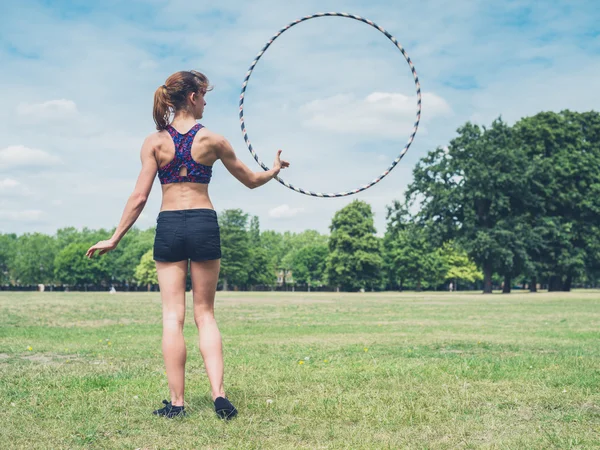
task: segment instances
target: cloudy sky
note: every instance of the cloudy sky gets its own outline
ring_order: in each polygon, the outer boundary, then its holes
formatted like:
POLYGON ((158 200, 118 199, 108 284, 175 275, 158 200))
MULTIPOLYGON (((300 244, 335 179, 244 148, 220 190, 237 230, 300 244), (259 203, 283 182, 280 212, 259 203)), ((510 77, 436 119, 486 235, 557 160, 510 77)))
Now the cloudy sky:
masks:
MULTIPOLYGON (((274 181, 258 190, 247 190, 217 162, 209 192, 218 211, 235 207, 260 217, 262 229, 300 231, 311 228, 326 233, 333 213, 356 198, 372 204, 379 234, 385 229, 385 206, 403 195, 415 164, 428 151, 451 140, 457 128, 468 120, 487 125, 500 114, 509 123, 542 110, 598 110, 600 103, 600 13, 593 0, 487 2, 474 0, 404 2, 384 1, 235 1, 207 2, 183 0, 55 0, 28 0, 4 4, 0 24, 0 195, 0 232, 52 232, 64 226, 107 228, 116 225, 139 172, 139 150, 144 137, 155 130, 151 113, 154 90, 174 71, 190 69, 204 71, 216 88, 208 95, 203 125, 229 139, 242 160, 255 170, 260 169, 246 149, 239 127, 237 106, 242 79, 255 54, 278 29, 297 18, 320 11, 346 11, 369 18, 393 34, 413 59, 423 90, 423 118, 415 142, 401 163, 381 183, 358 195, 337 199, 312 198, 293 192, 274 181)), ((293 166, 282 174, 287 181, 313 191, 340 192, 365 184, 383 172, 403 147, 411 131, 416 108, 415 90, 410 71, 400 52, 380 32, 360 22, 341 18, 320 18, 300 24, 283 34, 260 60, 247 88, 245 114, 249 137, 262 160, 270 165, 278 147, 293 166)), ((137 225, 143 229, 153 225, 160 208, 160 185, 156 182, 145 210, 137 225)))

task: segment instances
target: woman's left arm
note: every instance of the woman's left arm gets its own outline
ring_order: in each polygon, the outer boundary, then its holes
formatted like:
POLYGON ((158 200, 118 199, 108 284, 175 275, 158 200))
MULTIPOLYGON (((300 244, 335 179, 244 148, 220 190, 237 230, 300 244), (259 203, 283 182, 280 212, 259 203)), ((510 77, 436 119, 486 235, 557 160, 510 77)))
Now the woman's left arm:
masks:
POLYGON ((158 164, 154 155, 154 140, 152 135, 145 140, 141 150, 141 159, 142 167, 133 192, 130 196, 127 202, 120 222, 113 235, 110 239, 98 242, 87 251, 86 256, 91 258, 97 250, 102 255, 114 249, 127 232, 136 221, 143 210, 145 206, 158 170, 158 164))

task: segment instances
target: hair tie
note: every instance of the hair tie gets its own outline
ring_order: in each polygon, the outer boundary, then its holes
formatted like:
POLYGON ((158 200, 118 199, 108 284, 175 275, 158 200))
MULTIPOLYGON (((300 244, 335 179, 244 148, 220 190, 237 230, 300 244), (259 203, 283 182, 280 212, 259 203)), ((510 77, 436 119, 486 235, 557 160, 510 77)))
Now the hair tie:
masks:
POLYGON ((162 87, 166 89, 167 89, 167 86, 163 84, 162 87))

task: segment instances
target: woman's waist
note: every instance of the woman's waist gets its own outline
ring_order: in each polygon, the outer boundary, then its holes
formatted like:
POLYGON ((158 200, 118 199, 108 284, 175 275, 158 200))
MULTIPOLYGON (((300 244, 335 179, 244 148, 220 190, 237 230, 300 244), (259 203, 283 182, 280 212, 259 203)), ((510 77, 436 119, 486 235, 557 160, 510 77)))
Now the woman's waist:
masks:
POLYGON ((163 187, 163 194, 160 212, 167 211, 202 210, 215 210, 207 191, 206 186, 190 185, 186 183, 188 186, 183 185, 175 186, 163 187))
POLYGON ((170 227, 175 226, 179 228, 183 225, 187 224, 195 229, 205 229, 210 230, 219 228, 217 214, 214 209, 206 208, 188 208, 190 209, 170 210, 161 210, 158 215, 157 219, 157 223, 159 227, 164 225, 170 227))

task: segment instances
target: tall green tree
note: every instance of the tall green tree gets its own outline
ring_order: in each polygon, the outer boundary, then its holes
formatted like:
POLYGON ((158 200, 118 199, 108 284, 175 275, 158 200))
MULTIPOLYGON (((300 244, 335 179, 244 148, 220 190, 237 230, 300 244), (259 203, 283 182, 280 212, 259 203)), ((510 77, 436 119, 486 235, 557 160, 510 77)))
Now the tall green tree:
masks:
POLYGON ((376 230, 374 224, 373 215, 370 205, 362 201, 356 200, 335 213, 330 227, 331 233, 329 241, 329 254, 326 266, 326 270, 329 282, 332 286, 336 286, 345 291, 355 291, 378 287, 381 281, 381 271, 383 264, 380 241, 375 235, 376 230))
POLYGON ((526 188, 529 184, 526 155, 515 143, 511 130, 501 119, 496 119, 490 128, 484 128, 468 123, 458 129, 458 137, 452 140, 447 149, 437 148, 419 162, 413 172, 414 178, 407 192, 408 201, 421 207, 417 217, 419 223, 429 225, 438 235, 436 240, 438 245, 453 238, 484 271, 484 293, 492 292, 492 276, 495 271, 503 272, 507 278, 526 265, 527 252, 518 252, 514 250, 523 248, 529 232, 524 217, 524 212, 534 200, 526 188))
POLYGON ((600 219, 600 114, 594 111, 581 113, 566 110, 559 113, 543 112, 521 120, 514 125, 516 142, 524 151, 530 163, 530 175, 527 189, 537 200, 535 207, 531 208, 527 217, 529 225, 537 239, 528 246, 533 260, 532 285, 536 285, 537 277, 547 279, 550 290, 570 290, 574 280, 600 268, 598 242, 600 219))
POLYGON ((220 277, 226 291, 230 284, 237 286, 244 286, 248 281, 248 277, 250 265, 250 244, 248 234, 248 214, 244 213, 241 209, 230 209, 222 212, 219 216, 220 233, 222 254, 220 277))

